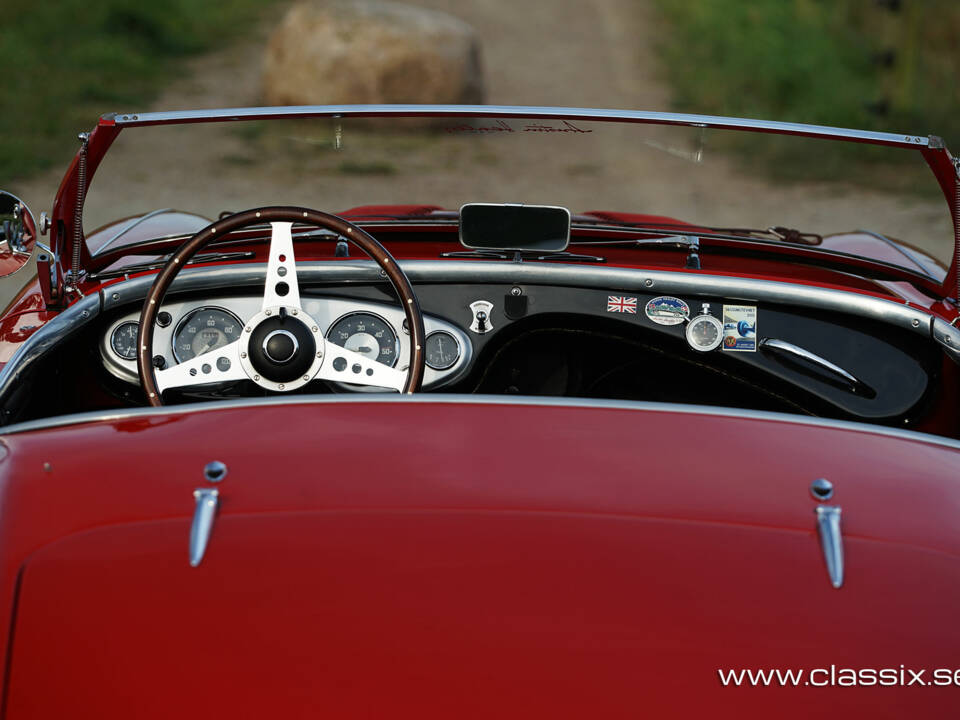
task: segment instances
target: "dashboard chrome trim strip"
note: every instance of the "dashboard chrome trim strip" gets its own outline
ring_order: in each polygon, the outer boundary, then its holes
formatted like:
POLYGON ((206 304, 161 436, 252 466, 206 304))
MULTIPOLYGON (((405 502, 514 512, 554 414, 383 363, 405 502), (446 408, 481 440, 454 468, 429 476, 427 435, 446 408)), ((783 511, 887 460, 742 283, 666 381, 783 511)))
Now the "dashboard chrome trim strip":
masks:
POLYGON ((532 396, 513 396, 438 394, 399 395, 394 392, 380 395, 310 395, 246 398, 176 406, 149 407, 87 412, 14 424, 0 429, 0 437, 29 432, 100 422, 110 422, 159 415, 176 415, 263 406, 318 405, 381 403, 443 404, 551 407, 574 409, 608 409, 644 412, 661 412, 774 422, 855 432, 935 445, 960 451, 960 440, 905 429, 840 420, 775 412, 686 404, 532 396))
MULTIPOLYGON (((538 263, 510 263, 481 261, 411 260, 398 262, 413 283, 495 283, 546 285, 631 291, 678 295, 719 296, 743 301, 780 303, 848 313, 889 323, 927 337, 931 336, 932 317, 923 311, 895 301, 846 291, 777 281, 711 275, 698 272, 647 271, 626 268, 538 263)), ((228 266, 183 269, 170 292, 195 291, 262 284, 265 270, 264 264, 233 264, 228 266)), ((384 282, 376 264, 368 259, 345 262, 303 262, 297 267, 305 282, 348 283, 384 282)), ((153 280, 153 276, 143 276, 109 286, 109 292, 105 292, 104 310, 142 300, 153 280)))
POLYGON ((781 133, 922 149, 930 147, 930 138, 925 136, 879 132, 795 123, 705 115, 650 111, 532 106, 472 105, 367 104, 356 105, 253 107, 138 113, 112 113, 102 116, 101 122, 122 127, 261 119, 328 117, 450 116, 463 118, 486 117, 614 121, 781 133))

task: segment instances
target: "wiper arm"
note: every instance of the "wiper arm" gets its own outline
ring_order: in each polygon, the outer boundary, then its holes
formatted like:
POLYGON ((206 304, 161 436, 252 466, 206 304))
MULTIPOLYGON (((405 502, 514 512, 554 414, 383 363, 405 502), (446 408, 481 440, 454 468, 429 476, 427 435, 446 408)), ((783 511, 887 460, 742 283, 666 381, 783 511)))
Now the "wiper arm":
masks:
POLYGON ((651 233, 662 232, 675 234, 680 233, 696 235, 733 235, 754 238, 774 238, 780 241, 811 246, 821 245, 823 238, 821 234, 806 232, 782 226, 774 226, 763 229, 718 227, 680 223, 649 223, 612 220, 582 215, 574 215, 571 222, 576 225, 607 226, 633 228, 651 233))

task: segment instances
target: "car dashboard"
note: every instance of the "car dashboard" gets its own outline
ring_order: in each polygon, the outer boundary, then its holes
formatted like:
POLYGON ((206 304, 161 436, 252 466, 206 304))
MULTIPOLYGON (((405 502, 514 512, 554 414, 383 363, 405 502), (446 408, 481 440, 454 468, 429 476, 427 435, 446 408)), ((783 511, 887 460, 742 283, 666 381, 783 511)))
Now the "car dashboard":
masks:
MULTIPOLYGON (((423 391, 647 400, 749 408, 912 426, 923 424, 936 394, 943 354, 932 341, 918 342, 917 321, 894 308, 888 318, 853 293, 817 290, 791 295, 787 284, 714 282, 701 276, 696 287, 679 275, 608 268, 586 270, 569 266, 516 268, 505 263, 444 262, 423 270, 414 262, 409 270, 423 311, 427 342, 423 391), (473 282, 462 281, 466 273, 476 276, 473 282)), ((403 371, 410 345, 402 310, 387 282, 356 279, 342 283, 306 274, 302 277, 301 302, 325 339, 403 371)), ((153 347, 154 365, 160 369, 206 353, 217 363, 216 349, 236 336, 263 304, 258 288, 220 288, 202 292, 170 293, 159 312, 153 347)), ((134 348, 141 305, 121 299, 105 308, 95 339, 96 354, 112 393, 134 402, 139 391, 134 348)), ((224 387, 216 383, 191 389, 193 399, 262 395, 265 391, 242 381, 224 387)), ((349 367, 342 382, 313 381, 296 392, 367 392, 379 390, 350 383, 349 367)))

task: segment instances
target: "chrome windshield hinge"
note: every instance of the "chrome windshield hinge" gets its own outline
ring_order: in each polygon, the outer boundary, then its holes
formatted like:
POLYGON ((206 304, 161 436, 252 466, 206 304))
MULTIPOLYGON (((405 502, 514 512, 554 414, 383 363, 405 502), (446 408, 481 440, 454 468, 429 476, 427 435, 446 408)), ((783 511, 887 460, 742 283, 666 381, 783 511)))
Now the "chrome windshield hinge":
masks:
POLYGON ((195 501, 195 509, 190 533, 189 552, 189 560, 191 567, 198 567, 203 560, 213 527, 215 518, 219 503, 219 490, 206 488, 195 489, 193 494, 195 501))
MULTIPOLYGON (((833 587, 837 589, 842 587, 844 580, 844 554, 841 527, 840 523, 842 511, 840 507, 828 505, 820 505, 815 508, 820 542, 830 581, 833 587)), ((813 482, 810 489, 813 496, 818 502, 825 502, 833 496, 833 484, 824 478, 819 478, 813 482)))

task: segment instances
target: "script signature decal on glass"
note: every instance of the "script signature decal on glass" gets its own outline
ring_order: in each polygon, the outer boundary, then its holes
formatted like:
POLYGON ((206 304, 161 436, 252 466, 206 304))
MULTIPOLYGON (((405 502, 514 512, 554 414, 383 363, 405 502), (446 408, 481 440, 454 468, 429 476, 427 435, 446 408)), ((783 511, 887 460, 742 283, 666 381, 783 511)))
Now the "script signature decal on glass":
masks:
POLYGON ((467 124, 445 127, 446 132, 451 133, 474 134, 490 134, 523 132, 528 133, 571 133, 575 134, 592 133, 593 129, 583 129, 566 120, 561 121, 559 125, 543 122, 534 122, 526 123, 518 128, 514 127, 504 120, 499 119, 488 125, 471 125, 467 124))

